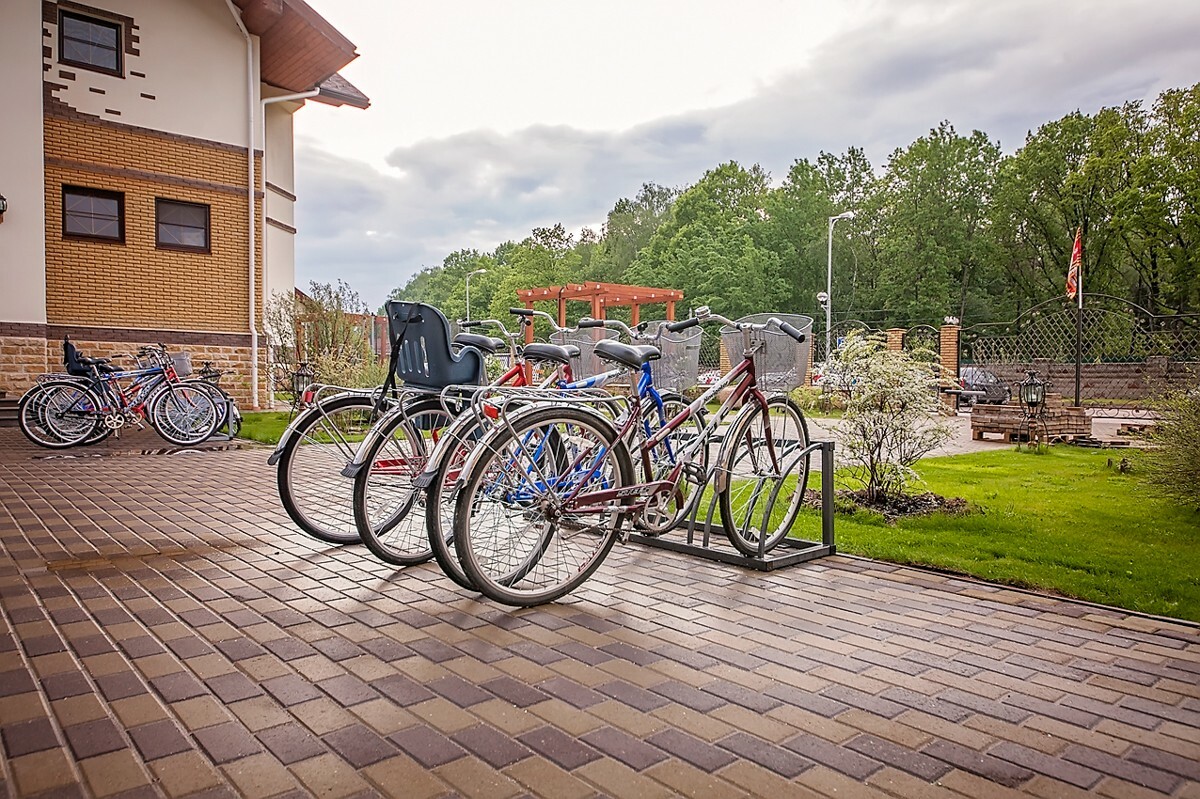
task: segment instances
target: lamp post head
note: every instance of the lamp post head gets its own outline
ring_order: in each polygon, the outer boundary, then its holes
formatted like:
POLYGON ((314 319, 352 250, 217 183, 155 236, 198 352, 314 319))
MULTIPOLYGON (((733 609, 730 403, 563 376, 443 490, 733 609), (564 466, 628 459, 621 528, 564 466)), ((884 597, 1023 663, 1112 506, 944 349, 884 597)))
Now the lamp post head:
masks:
POLYGON ((473 276, 486 273, 488 269, 482 268, 473 271, 469 273, 467 277, 473 276))
POLYGON ((853 219, 856 215, 856 210, 849 210, 837 215, 829 217, 831 223, 839 220, 846 219, 853 219))

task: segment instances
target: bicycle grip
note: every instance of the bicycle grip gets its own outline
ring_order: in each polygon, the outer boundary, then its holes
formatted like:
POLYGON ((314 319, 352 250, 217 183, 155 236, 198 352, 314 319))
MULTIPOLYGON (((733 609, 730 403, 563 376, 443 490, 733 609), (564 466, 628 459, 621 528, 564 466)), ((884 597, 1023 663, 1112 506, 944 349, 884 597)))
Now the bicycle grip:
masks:
POLYGON ((509 313, 511 314, 523 317, 532 317, 534 314, 534 309, 525 308, 509 307, 509 313))
POLYGON ((800 343, 804 342, 806 338, 805 334, 800 330, 789 323, 780 321, 779 325, 780 329, 785 333, 800 343))
POLYGON ((466 328, 477 327, 483 323, 479 320, 460 320, 458 324, 462 328, 466 328))
POLYGON ((666 329, 672 333, 681 331, 700 324, 700 319, 696 317, 693 317, 688 319, 676 322, 670 322, 665 325, 666 329))
POLYGON ((594 319, 583 319, 578 322, 577 327, 581 329, 597 328, 604 327, 604 320, 594 319))

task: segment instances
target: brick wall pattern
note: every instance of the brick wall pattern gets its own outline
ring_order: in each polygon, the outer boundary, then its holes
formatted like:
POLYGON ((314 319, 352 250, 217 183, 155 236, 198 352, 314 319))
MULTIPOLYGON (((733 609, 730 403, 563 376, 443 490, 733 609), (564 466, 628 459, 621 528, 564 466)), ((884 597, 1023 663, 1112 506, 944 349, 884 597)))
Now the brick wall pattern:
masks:
MULTIPOLYGON (((47 319, 49 323, 121 327, 157 327, 200 331, 245 332, 248 318, 246 155, 229 148, 108 125, 47 116, 45 125, 47 319), (62 185, 77 185, 125 193, 125 243, 115 243, 65 238, 62 232, 62 185), (210 205, 211 253, 158 249, 155 244, 155 199, 159 197, 210 205)), ((261 297, 261 230, 256 238, 257 290, 261 297)), ((261 301, 257 317, 261 326, 261 301)))

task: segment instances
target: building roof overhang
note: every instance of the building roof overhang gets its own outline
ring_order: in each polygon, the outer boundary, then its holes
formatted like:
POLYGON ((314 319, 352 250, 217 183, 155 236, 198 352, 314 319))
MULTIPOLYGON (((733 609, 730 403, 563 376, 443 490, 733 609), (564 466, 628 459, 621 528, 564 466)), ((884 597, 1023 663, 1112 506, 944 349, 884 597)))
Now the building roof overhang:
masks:
POLYGON ((336 72, 358 56, 355 45, 302 0, 233 0, 241 11, 242 19, 248 31, 260 38, 260 69, 262 82, 292 92, 302 92, 319 89, 321 93, 313 99, 336 106, 347 105, 362 108, 368 107, 370 99, 336 72))

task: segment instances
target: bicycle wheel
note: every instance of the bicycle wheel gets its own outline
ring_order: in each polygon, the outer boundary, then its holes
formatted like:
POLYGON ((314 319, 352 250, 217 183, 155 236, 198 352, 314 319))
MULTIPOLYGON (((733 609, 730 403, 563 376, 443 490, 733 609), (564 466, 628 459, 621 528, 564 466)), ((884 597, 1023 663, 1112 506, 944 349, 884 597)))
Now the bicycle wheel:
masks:
MULTIPOLYGON (((653 495, 636 523, 638 531, 655 537, 672 529, 685 518, 702 492, 708 464, 708 447, 705 443, 695 452, 688 455, 685 461, 691 465, 691 471, 685 471, 673 490, 653 495)), ((683 458, 684 450, 702 435, 705 427, 704 414, 702 410, 674 430, 659 444, 647 450, 651 470, 644 476, 646 483, 666 479, 683 458)), ((663 405, 661 409, 648 397, 642 401, 642 421, 639 427, 640 441, 647 440, 690 405, 681 395, 673 393, 661 393, 663 405)))
POLYGON ((558 599, 583 583, 601 564, 618 536, 628 500, 613 493, 633 483, 632 463, 612 424, 596 413, 569 405, 531 408, 489 434, 469 461, 455 508, 454 545, 462 567, 476 588, 494 601, 517 606, 531 606, 558 599), (560 446, 565 458, 552 454, 560 446))
POLYGON ((325 400, 303 412, 294 422, 293 432, 281 450, 277 474, 277 485, 281 501, 288 515, 301 530, 319 540, 335 544, 357 543, 361 540, 354 520, 352 483, 342 475, 342 471, 353 459, 358 446, 374 423, 375 399, 366 395, 340 395, 325 400))
POLYGON ((770 551, 787 535, 798 513, 805 491, 810 468, 810 455, 802 453, 809 443, 807 425, 802 412, 791 399, 783 395, 768 398, 766 411, 758 404, 748 404, 733 420, 719 456, 726 483, 718 492, 722 525, 731 543, 744 555, 754 556, 770 551))
POLYGON ((215 432, 219 416, 217 409, 207 391, 191 385, 181 383, 168 385, 149 401, 148 416, 150 424, 163 439, 179 446, 189 446, 201 443, 215 432))
POLYGON ((201 378, 192 378, 181 381, 186 385, 198 387, 208 393, 216 408, 218 419, 216 430, 227 428, 231 437, 236 437, 241 428, 242 418, 240 411, 230 395, 218 386, 201 378))
POLYGON ((464 571, 453 548, 453 531, 455 487, 467 458, 485 432, 473 414, 459 417, 444 433, 430 459, 427 471, 434 471, 425 492, 425 510, 426 536, 435 559, 446 575, 459 586, 471 590, 477 589, 464 571))
POLYGON ((360 459, 365 465, 354 477, 353 506, 356 528, 364 544, 381 560, 396 565, 412 565, 428 561, 433 555, 426 529, 426 493, 415 485, 415 479, 424 471, 428 456, 442 430, 453 421, 455 414, 448 413, 437 398, 422 398, 405 405, 402 410, 388 417, 381 428, 374 430, 369 448, 360 459))
POLYGON ((85 443, 97 436, 97 427, 103 427, 98 411, 100 402, 89 388, 79 383, 68 381, 53 381, 40 384, 27 391, 18 404, 18 425, 24 435, 33 443, 46 448, 59 449, 85 443))

